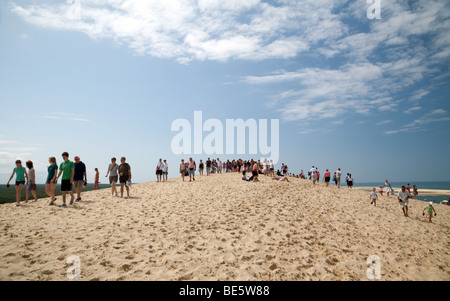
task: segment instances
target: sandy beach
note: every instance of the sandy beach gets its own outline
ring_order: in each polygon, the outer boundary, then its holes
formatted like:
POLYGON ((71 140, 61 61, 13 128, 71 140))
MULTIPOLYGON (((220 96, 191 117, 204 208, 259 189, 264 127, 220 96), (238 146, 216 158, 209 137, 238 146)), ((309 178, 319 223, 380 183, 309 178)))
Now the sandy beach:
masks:
MULTIPOLYGON (((421 215, 426 203, 410 200, 410 217, 404 217, 395 197, 379 197, 378 207, 371 206, 368 192, 358 189, 327 187, 322 183, 315 186, 310 181, 291 178, 289 183, 275 181, 260 175, 261 183, 242 181, 238 173, 227 174, 197 177, 195 182, 184 182, 179 178, 163 183, 153 182, 133 185, 130 199, 110 198, 110 189, 86 192, 82 201, 66 209, 48 206, 49 199, 42 199, 17 208, 14 204, 0 205, 0 280, 67 280, 68 256, 75 255, 81 259, 81 281, 98 280, 272 280, 281 281, 304 280, 367 280, 367 257, 377 254, 381 261, 381 280, 450 280, 450 235, 450 207, 439 205, 432 224, 421 215)), ((61 196, 56 203, 61 204, 61 196)))

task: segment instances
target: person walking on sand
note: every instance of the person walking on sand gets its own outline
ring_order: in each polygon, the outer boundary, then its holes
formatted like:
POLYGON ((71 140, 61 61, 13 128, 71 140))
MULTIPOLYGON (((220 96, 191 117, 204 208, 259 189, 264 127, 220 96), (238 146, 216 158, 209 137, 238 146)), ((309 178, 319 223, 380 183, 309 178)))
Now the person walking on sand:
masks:
POLYGON ((186 166, 184 162, 184 159, 181 159, 181 162, 179 170, 180 173, 183 181, 184 181, 184 179, 186 171, 186 166))
POLYGON ((30 192, 31 192, 36 202, 37 200, 36 190, 35 171, 33 167, 33 162, 31 161, 27 161, 26 164, 27 168, 29 169, 28 174, 29 179, 26 191, 26 195, 25 202, 28 203, 29 197, 30 192))
POLYGON ((372 205, 376 206, 377 197, 376 188, 373 188, 373 189, 370 195, 371 199, 371 203, 369 204, 374 204, 372 205))
POLYGON ((204 164, 202 160, 203 159, 200 159, 199 168, 199 175, 202 176, 203 176, 204 164))
POLYGON ((111 187, 111 197, 117 197, 118 195, 118 193, 116 187, 116 183, 119 182, 118 175, 119 166, 120 165, 116 164, 116 159, 114 156, 111 160, 111 164, 109 164, 106 176, 104 177, 108 177, 109 174, 109 180, 111 187))
POLYGON ((324 174, 324 177, 327 188, 329 186, 329 182, 330 182, 331 175, 328 169, 327 168, 324 174))
POLYGON ((382 197, 383 195, 383 191, 384 193, 383 187, 381 184, 379 187, 379 192, 382 197))
POLYGON ((316 184, 317 178, 317 170, 313 165, 310 171, 311 176, 311 180, 312 180, 314 185, 316 184))
POLYGON ((425 211, 427 211, 427 214, 429 219, 429 223, 432 223, 432 214, 434 210, 434 216, 436 216, 437 215, 433 205, 433 202, 430 201, 426 207, 424 208, 423 212, 423 216, 425 216, 425 211))
POLYGON ((416 185, 413 185, 413 189, 414 199, 417 199, 418 193, 418 189, 416 185))
POLYGON ((338 168, 338 170, 336 172, 336 177, 337 187, 340 188, 340 185, 342 173, 340 168, 338 168))
POLYGON ((99 188, 99 173, 98 168, 95 168, 95 173, 96 171, 94 185, 94 190, 100 189, 99 188))
POLYGON ((156 170, 157 182, 161 182, 162 177, 163 173, 162 166, 163 168, 163 164, 162 159, 159 159, 159 162, 157 163, 156 170))
POLYGON ((74 158, 75 163, 74 164, 74 182, 75 190, 77 195, 76 202, 81 201, 81 195, 82 189, 84 184, 87 184, 87 177, 86 168, 85 164, 81 161, 80 162, 80 157, 76 156, 74 158))
POLYGON ((126 159, 127 158, 123 157, 121 159, 121 163, 119 167, 119 178, 121 189, 121 199, 123 196, 124 188, 126 188, 127 193, 127 197, 129 197, 129 187, 127 184, 127 182, 131 181, 132 176, 131 171, 130 164, 126 163, 126 159))
POLYGON ((57 183, 56 177, 57 177, 58 170, 58 166, 55 157, 50 157, 49 160, 50 165, 48 166, 47 171, 48 169, 48 174, 45 186, 45 191, 47 195, 51 198, 50 206, 54 205, 54 201, 56 200, 55 195, 55 190, 57 183))
POLYGON ((196 163, 192 158, 193 157, 189 158, 188 166, 189 172, 190 181, 195 181, 195 177, 196 163))
POLYGON ((385 181, 385 185, 384 185, 386 189, 386 192, 388 198, 390 195, 390 193, 392 189, 391 185, 387 179, 385 181))
POLYGON ((56 183, 58 180, 62 173, 62 176, 61 187, 63 203, 60 207, 66 207, 66 195, 68 192, 71 197, 70 203, 68 204, 72 205, 74 201, 75 198, 72 190, 72 186, 74 181, 74 164, 73 162, 69 160, 69 155, 66 151, 62 154, 63 162, 60 164, 58 176, 56 178, 56 183))
POLYGON ((222 173, 222 163, 218 157, 217 159, 217 173, 220 174, 222 173))
POLYGON ((14 176, 15 174, 16 178, 15 186, 16 196, 16 206, 20 206, 21 192, 25 184, 28 184, 28 175, 25 168, 22 165, 21 160, 17 160, 15 163, 17 167, 14 168, 10 178, 6 185, 9 189, 10 185, 10 182, 14 176))
POLYGON ((351 174, 349 174, 348 183, 348 188, 352 189, 350 188, 352 188, 354 184, 354 180, 351 174))
POLYGON ((211 165, 212 163, 209 157, 208 160, 206 162, 206 168, 207 176, 209 176, 211 172, 211 165))
POLYGON ((410 197, 410 195, 405 186, 402 186, 400 191, 398 193, 398 199, 400 207, 401 207, 405 217, 408 217, 408 201, 410 197))
POLYGON ((163 174, 163 181, 167 182, 168 178, 168 164, 166 159, 164 159, 162 168, 163 174))

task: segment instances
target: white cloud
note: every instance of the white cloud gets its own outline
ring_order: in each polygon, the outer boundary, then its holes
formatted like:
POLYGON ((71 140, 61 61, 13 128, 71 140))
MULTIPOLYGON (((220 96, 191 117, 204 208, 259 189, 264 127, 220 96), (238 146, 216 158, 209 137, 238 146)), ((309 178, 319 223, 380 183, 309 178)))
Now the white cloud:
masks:
POLYGON ((384 132, 386 135, 390 135, 405 132, 411 132, 420 130, 424 130, 425 126, 431 123, 437 123, 441 122, 450 121, 450 117, 446 117, 447 113, 444 109, 436 109, 429 112, 420 118, 417 119, 410 123, 405 125, 398 129, 384 132))
POLYGON ((378 122, 376 125, 378 126, 385 125, 389 124, 393 122, 393 120, 383 120, 385 121, 378 122))
POLYGON ((291 58, 309 49, 311 44, 315 44, 327 39, 340 37, 346 32, 346 28, 339 19, 338 15, 332 13, 333 9, 344 2, 328 0, 318 2, 278 1, 274 5, 258 0, 241 1, 235 0, 220 1, 216 0, 190 0, 168 1, 151 0, 147 1, 133 0, 124 1, 110 0, 102 0, 82 1, 79 18, 73 17, 73 6, 66 4, 53 5, 46 3, 24 7, 12 3, 11 10, 31 24, 48 29, 76 31, 84 33, 95 39, 110 39, 120 44, 124 44, 140 54, 146 54, 161 58, 174 58, 183 63, 193 60, 213 60, 224 61, 230 59, 260 60, 271 58, 291 58))
POLYGON ((406 114, 410 114, 414 112, 419 111, 422 109, 420 106, 415 106, 413 107, 412 107, 408 109, 405 111, 403 112, 406 114))

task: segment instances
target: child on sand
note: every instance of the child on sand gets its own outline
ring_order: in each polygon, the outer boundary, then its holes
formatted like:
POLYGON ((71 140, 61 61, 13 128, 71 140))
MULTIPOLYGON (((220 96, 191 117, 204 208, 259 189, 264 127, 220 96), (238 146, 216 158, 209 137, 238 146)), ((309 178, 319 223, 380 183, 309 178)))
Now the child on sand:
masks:
POLYGON ((379 192, 382 197, 383 195, 383 191, 384 193, 383 188, 383 186, 381 185, 378 187, 380 188, 379 192))
POLYGON ((435 212, 434 216, 436 216, 436 212, 433 206, 433 202, 430 201, 428 207, 427 205, 423 211, 423 216, 425 216, 425 209, 427 212, 427 214, 429 218, 429 223, 432 223, 432 215, 433 211, 435 212))
POLYGON ((28 184, 28 176, 26 170, 22 165, 20 160, 18 160, 14 163, 16 164, 16 168, 14 168, 11 176, 6 186, 9 188, 10 186, 10 182, 14 176, 15 173, 16 175, 16 181, 15 185, 16 197, 16 206, 20 206, 21 191, 25 184, 28 184))
POLYGON ((376 202, 377 198, 376 188, 373 188, 372 192, 371 193, 371 203, 369 204, 374 204, 374 206, 376 206, 376 202))

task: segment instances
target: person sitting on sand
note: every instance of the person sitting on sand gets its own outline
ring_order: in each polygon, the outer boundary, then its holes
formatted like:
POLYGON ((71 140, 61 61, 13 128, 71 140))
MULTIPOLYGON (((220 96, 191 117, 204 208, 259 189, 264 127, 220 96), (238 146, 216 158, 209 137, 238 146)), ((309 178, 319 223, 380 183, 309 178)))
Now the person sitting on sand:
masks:
POLYGON ((432 223, 432 214, 434 210, 434 216, 436 216, 437 215, 433 205, 433 202, 430 201, 428 204, 429 205, 425 207, 423 211, 423 217, 425 214, 425 209, 427 212, 427 214, 429 218, 429 223, 432 223))
POLYGON ((401 189, 402 190, 398 192, 398 199, 400 206, 401 207, 405 217, 408 217, 408 201, 410 197, 409 192, 407 191, 405 186, 402 186, 401 189))
POLYGON ((259 181, 258 176, 258 164, 255 162, 253 166, 252 173, 253 182, 254 181, 256 182, 259 181))
POLYGON ((281 181, 283 181, 290 182, 287 177, 288 176, 283 176, 285 177, 272 177, 272 180, 281 181))
POLYGON ((374 204, 375 207, 376 205, 377 197, 376 188, 373 188, 373 189, 370 195, 371 195, 371 203, 369 204, 374 204))

